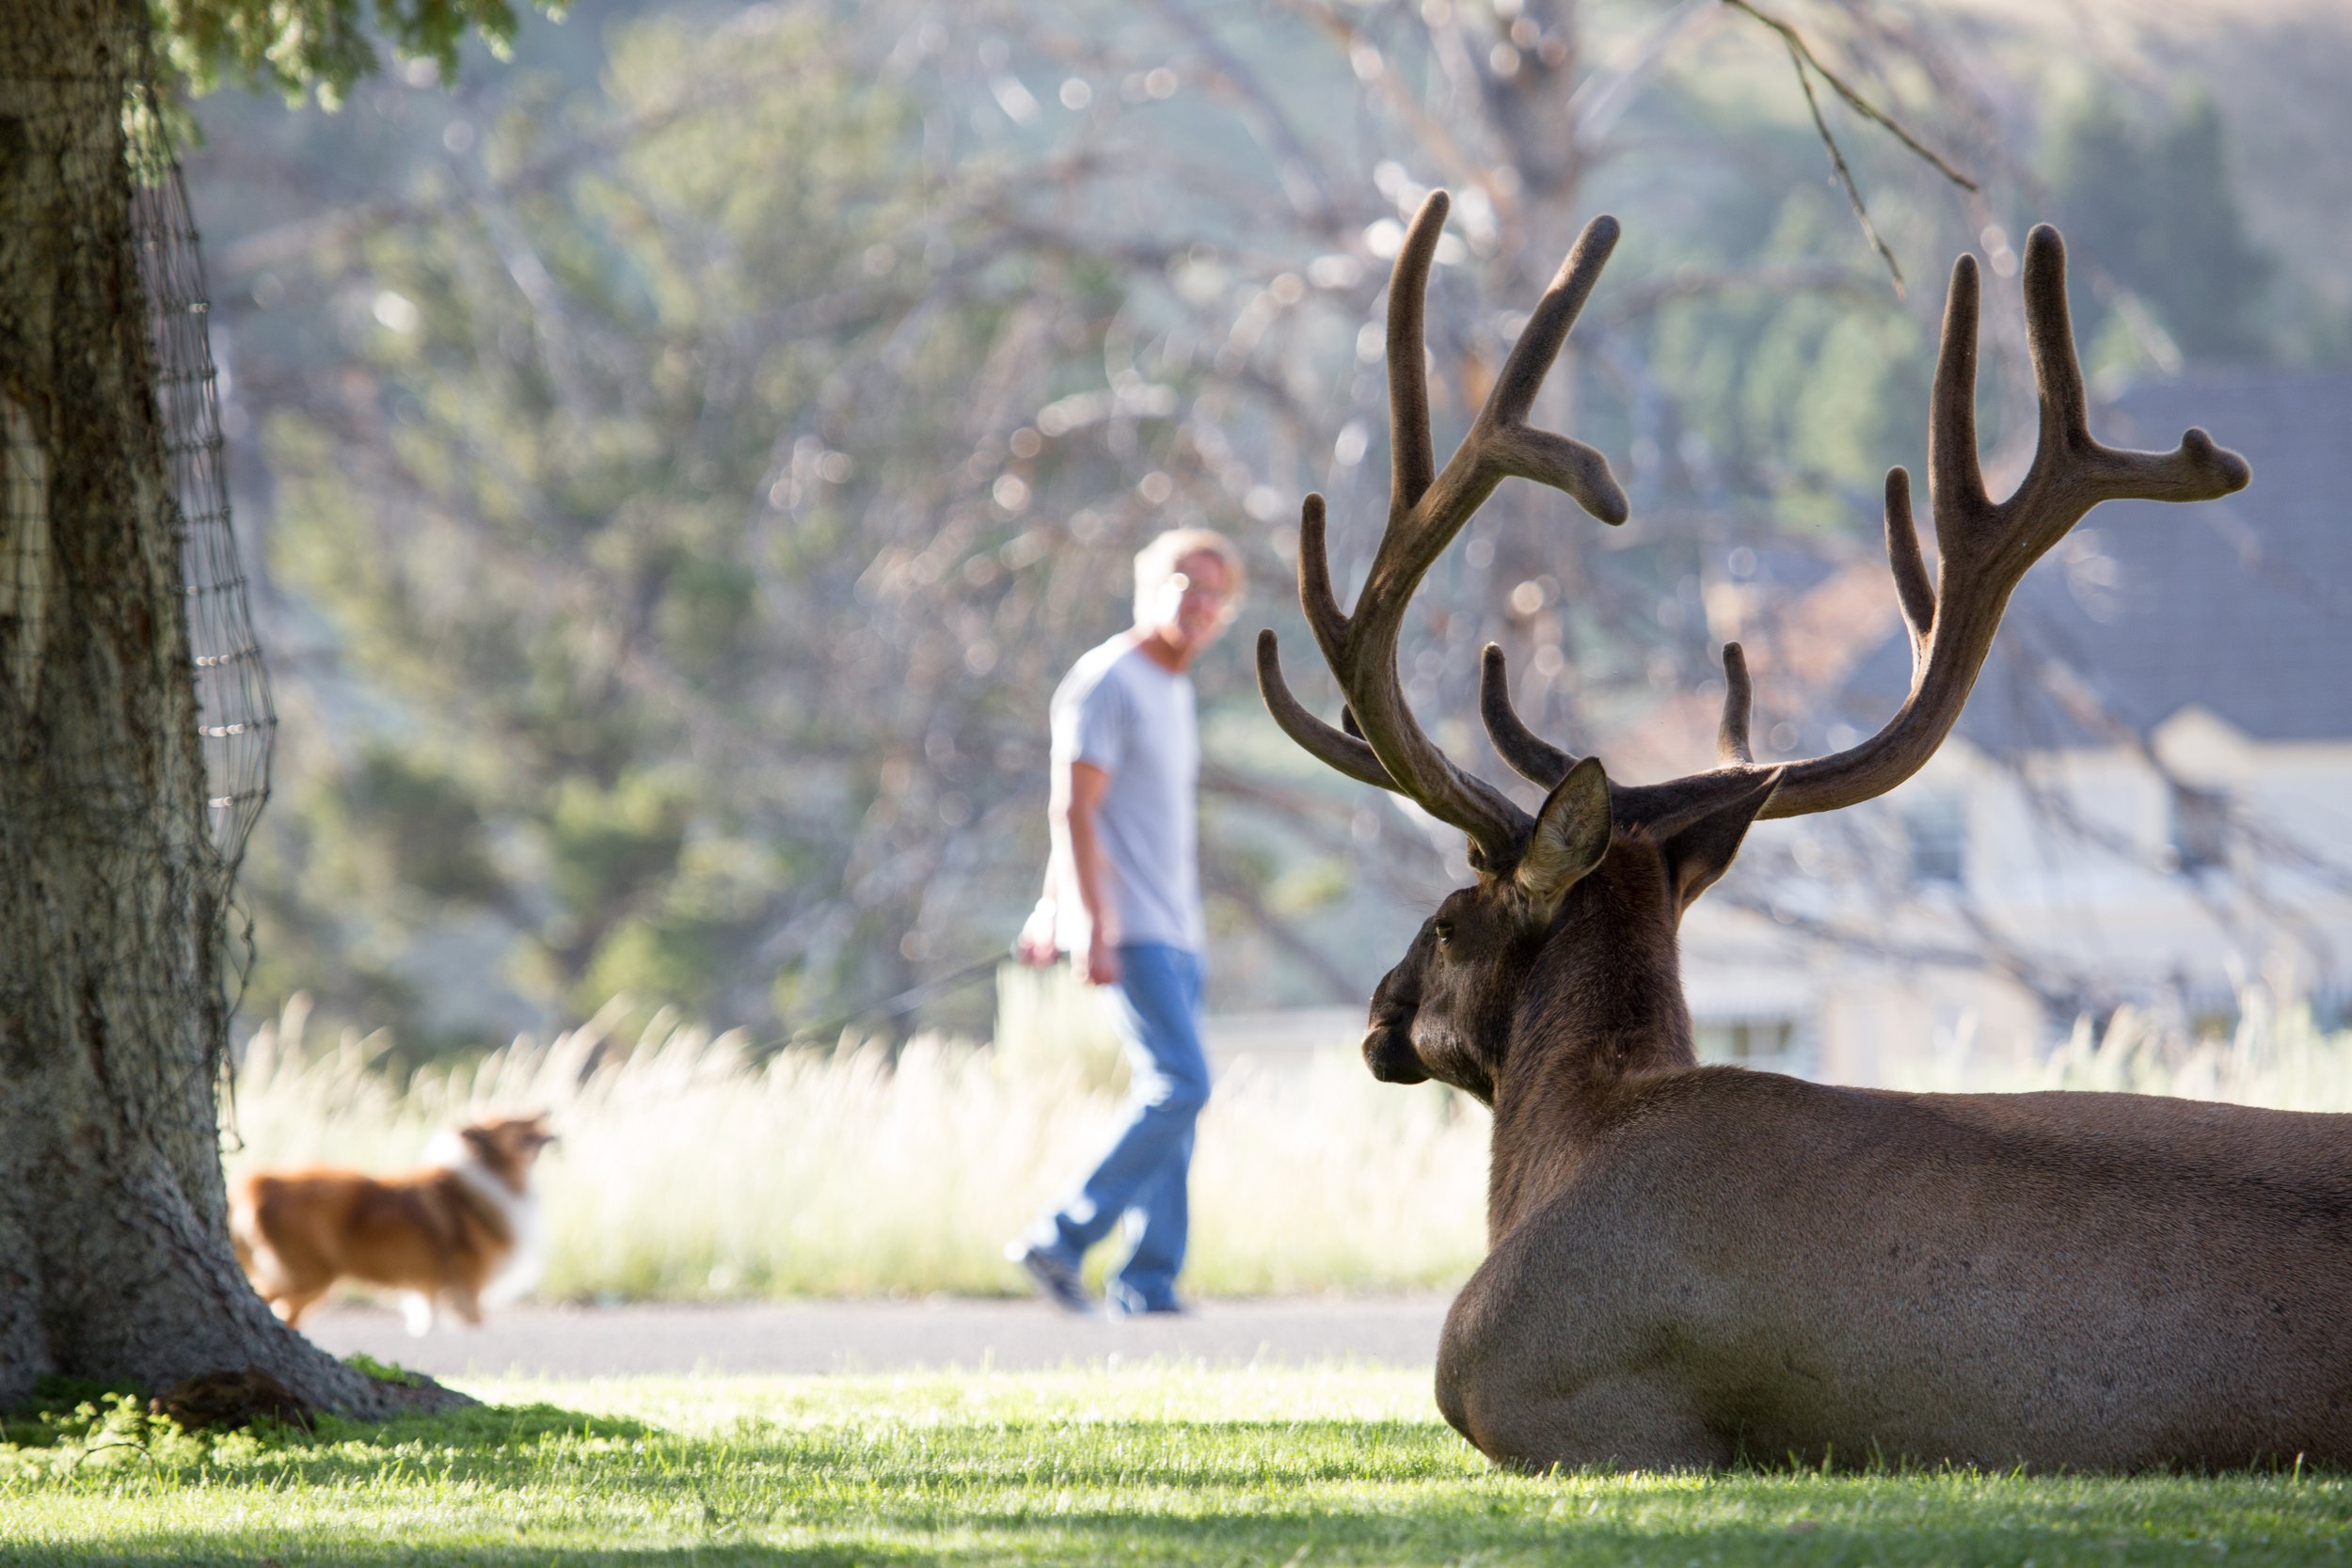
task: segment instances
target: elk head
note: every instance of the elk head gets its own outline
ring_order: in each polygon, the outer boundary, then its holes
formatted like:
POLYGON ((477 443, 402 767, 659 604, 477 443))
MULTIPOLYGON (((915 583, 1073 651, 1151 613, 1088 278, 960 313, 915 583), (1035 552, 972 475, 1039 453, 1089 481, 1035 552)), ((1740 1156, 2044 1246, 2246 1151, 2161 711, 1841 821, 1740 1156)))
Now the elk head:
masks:
POLYGON ((1563 490, 1606 524, 1625 521, 1628 502, 1598 451, 1524 423, 1532 403, 1618 238, 1614 219, 1597 216, 1583 230, 1523 331, 1486 403, 1442 472, 1434 471, 1424 367, 1422 298, 1449 201, 1441 191, 1423 201, 1395 263, 1389 294, 1388 354, 1394 459, 1390 519, 1353 613, 1340 610, 1328 574, 1324 498, 1307 497, 1300 533, 1299 586, 1305 616, 1345 703, 1339 728, 1315 718, 1286 687, 1272 630, 1259 634, 1260 691, 1277 722, 1309 752, 1347 776, 1404 795, 1467 835, 1475 881, 1444 900, 1375 993, 1363 1054, 1376 1077, 1408 1084, 1435 1076, 1491 1101, 1506 1048, 1528 1004, 1576 1015, 1590 1029, 1642 1018, 1669 1058, 1691 1059, 1673 939, 1682 911, 1728 868, 1752 820, 1827 812, 1885 793, 1923 767, 1956 722, 2017 581, 2091 506, 2109 499, 2208 500, 2245 486, 2248 465, 2193 428, 2169 454, 2120 451, 2093 440, 2067 308, 2062 241, 2046 224, 2027 236, 2024 272, 2026 317, 2042 412, 2037 454, 2015 494, 1996 504, 1985 493, 1973 427, 1979 283, 1975 259, 1963 255, 1952 269, 1932 392, 1928 467, 1943 569, 1932 584, 1913 525, 1907 471, 1890 469, 1885 491, 1885 544, 1914 656, 1909 695, 1880 733, 1840 752, 1781 765, 1757 763, 1749 737, 1751 685, 1739 643, 1724 648, 1726 689, 1716 769, 1657 784, 1613 785, 1595 758, 1580 761, 1529 731, 1512 708, 1502 651, 1489 644, 1482 667, 1481 715, 1499 756, 1549 795, 1535 815, 1449 761, 1420 729, 1404 699, 1395 660, 1403 612, 1424 573, 1503 479, 1517 474, 1563 490))

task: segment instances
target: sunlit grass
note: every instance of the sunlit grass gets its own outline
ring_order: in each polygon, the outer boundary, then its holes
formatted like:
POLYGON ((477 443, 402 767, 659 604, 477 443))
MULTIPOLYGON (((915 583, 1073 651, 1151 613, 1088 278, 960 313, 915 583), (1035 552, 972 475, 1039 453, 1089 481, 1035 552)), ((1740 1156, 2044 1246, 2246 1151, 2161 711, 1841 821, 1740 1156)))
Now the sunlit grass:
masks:
POLYGON ((1430 1412, 1425 1372, 1328 1369, 1217 1370, 1161 1366, 1102 1371, 960 1377, 492 1384, 472 1390, 514 1406, 378 1429, 334 1427, 315 1440, 187 1439, 94 1450, 0 1448, 0 1563, 587 1563, 718 1562, 1015 1564, 1868 1563, 1880 1564, 2304 1563, 2339 1560, 2352 1522, 2352 1481, 2290 1473, 2210 1478, 2033 1478, 1969 1472, 1523 1478, 1495 1474, 1430 1412))
MULTIPOLYGON (((412 1164, 435 1129, 491 1109, 546 1108, 564 1137, 542 1175, 553 1249, 543 1295, 624 1298, 1014 1291, 1020 1285, 999 1250, 1104 1145, 1120 1113, 1101 1039, 1065 1002, 1008 1006, 1002 1050, 923 1036, 895 1053, 879 1044, 792 1050, 755 1064, 739 1041, 657 1018, 633 1042, 612 1037, 611 1016, 540 1045, 528 1041, 399 1084, 375 1068, 382 1043, 349 1037, 322 1049, 302 1041, 299 1013, 259 1032, 237 1077, 238 1164, 325 1159, 379 1170, 412 1164)), ((1442 1288, 1460 1281, 1483 1256, 1487 1117, 1472 1101, 1429 1085, 1406 1091, 1372 1082, 1351 1050, 1336 1046, 1295 1069, 1232 1071, 1219 1083, 1200 1132, 1187 1288, 1203 1295, 1442 1288)), ((2167 1093, 2312 1110, 2352 1110, 2352 1033, 2324 1034, 2302 1007, 2276 1008, 2253 992, 2233 1037, 2198 1043, 2172 1039, 2127 1011, 2096 1034, 2085 1025, 2045 1061, 2023 1066, 1927 1049, 1884 1064, 1887 1077, 1905 1087, 1955 1089, 2099 1088, 2167 1093)))

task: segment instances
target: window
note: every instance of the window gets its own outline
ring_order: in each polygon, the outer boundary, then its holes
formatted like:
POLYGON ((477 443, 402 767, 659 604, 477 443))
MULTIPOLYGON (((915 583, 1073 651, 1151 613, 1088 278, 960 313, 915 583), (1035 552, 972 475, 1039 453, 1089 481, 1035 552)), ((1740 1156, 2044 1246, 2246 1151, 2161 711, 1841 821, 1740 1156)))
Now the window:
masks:
POLYGON ((1915 884, 1958 887, 1965 884, 1967 840, 1966 804, 1959 796, 1932 796, 1913 803, 1905 814, 1904 824, 1909 848, 1911 878, 1915 884))
POLYGON ((2198 788, 2175 783, 2170 789, 2171 843, 2176 869, 2188 874, 2226 866, 2229 858, 2230 800, 2224 792, 2198 788))

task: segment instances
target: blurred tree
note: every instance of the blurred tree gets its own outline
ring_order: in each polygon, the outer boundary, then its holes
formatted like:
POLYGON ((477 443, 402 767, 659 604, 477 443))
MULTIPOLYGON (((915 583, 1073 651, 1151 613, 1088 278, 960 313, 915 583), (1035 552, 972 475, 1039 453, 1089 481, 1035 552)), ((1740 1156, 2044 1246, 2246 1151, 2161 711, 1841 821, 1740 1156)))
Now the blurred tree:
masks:
MULTIPOLYGON (((499 870, 475 902, 511 919, 510 977, 529 995, 584 1008, 622 986, 739 1018, 771 1016, 809 974, 864 987, 925 957, 908 902, 953 896, 961 872, 939 840, 983 821, 1001 838, 1025 790, 1023 695, 1052 684, 1048 660, 1119 608, 1100 558, 1060 555, 1030 520, 1040 492, 1125 507, 1120 475, 1009 415, 1051 404, 1108 309, 1093 269, 1009 247, 974 215, 1004 195, 995 175, 939 189, 921 168, 915 105, 816 18, 756 11, 716 31, 661 20, 629 29, 613 49, 603 111, 635 128, 610 155, 543 182, 527 172, 548 153, 538 118, 516 113, 488 129, 480 164, 449 168, 450 219, 372 239, 358 255, 360 348, 342 397, 283 412, 269 427, 283 502, 273 560, 284 581, 331 616, 346 656, 398 705, 413 743, 464 758, 462 822, 482 824, 499 870)), ((356 816, 443 811, 439 796, 362 801, 370 773, 348 768, 330 794, 356 816)), ((366 891, 347 880, 314 890, 322 904, 366 891)), ((436 836, 421 818, 385 831, 436 836)))
MULTIPOLYGON (((516 26, 516 9, 505 0, 374 0, 373 37, 363 0, 151 0, 148 16, 153 43, 167 69, 197 91, 210 91, 226 81, 267 86, 295 102, 314 93, 330 105, 338 102, 355 81, 377 69, 379 39, 406 58, 431 61, 453 74, 460 47, 470 32, 502 54, 516 26)), ((560 15, 564 0, 534 0, 538 9, 560 15)))
MULTIPOLYGON (((2071 243, 2151 307, 2185 356, 2203 359, 2262 358, 2269 349, 2264 307, 2276 262, 2250 239, 2226 166, 2223 125, 2216 101, 2202 94, 2186 98, 2166 118, 2136 117, 2113 89, 2104 85, 2078 100, 2052 130, 2048 158, 2050 179, 2071 243)), ((2107 315, 2104 303, 2088 314, 2085 341, 2093 341, 2107 315)))
MULTIPOLYGON (((159 41, 145 0, 49 0, 0 8, 0 620, 8 659, 0 729, 0 1405, 19 1402, 45 1374, 164 1386, 194 1372, 261 1368, 312 1402, 370 1413, 424 1397, 365 1379, 276 1323, 246 1283, 229 1243, 215 1096, 228 1041, 221 918, 227 882, 208 833, 177 502, 165 450, 144 286, 134 244, 132 130, 154 112, 145 73, 156 41, 197 71, 259 71, 280 86, 338 87, 371 62, 350 0, 166 0, 159 41)), ((465 24, 501 28, 511 20, 497 0, 421 0, 381 9, 395 38, 448 58, 465 24)))
MULTIPOLYGON (((1713 4, 1639 13, 1567 4, 1039 6, 803 1, 779 7, 623 14, 569 70, 480 76, 467 98, 371 87, 368 140, 405 147, 393 187, 340 177, 355 145, 305 135, 262 169, 240 139, 224 200, 262 185, 343 193, 234 245, 241 377, 280 483, 269 557, 279 583, 331 623, 334 663, 285 742, 287 792, 247 879, 264 915, 258 1004, 301 986, 415 1046, 457 1044, 587 1011, 615 988, 779 1034, 956 970, 998 943, 1034 891, 1043 698, 1072 656, 1119 624, 1127 552, 1165 521, 1220 522, 1257 552, 1260 617, 1282 620, 1297 496, 1329 492, 1341 575, 1361 570, 1381 500, 1387 417, 1376 319, 1400 215, 1440 181, 1460 198, 1430 303, 1440 421, 1456 434, 1581 217, 1623 203, 1629 234, 1546 397, 1619 465, 1645 522, 1618 535, 1575 525, 1541 492, 1506 486, 1443 567, 1407 634, 1416 691, 1471 754, 1478 644, 1504 644, 1524 709, 1581 745, 1716 679, 1716 649, 1757 594, 1727 563, 1788 536, 1831 563, 1875 551, 1877 489, 1888 462, 1919 464, 1938 290, 1899 302, 1856 237, 1778 40, 1713 4), (467 804, 386 793, 372 758, 407 751, 467 804), (487 888, 436 892, 449 833, 478 845, 487 888)), ((1261 721, 1237 638, 1200 672, 1215 759, 1204 830, 1222 1004, 1358 997, 1452 845, 1384 800, 1343 801, 1261 721)), ((1814 50, 1975 170, 2019 167, 2014 124, 1979 101, 1931 29, 1835 5, 1802 13, 1814 50)), ((1883 230, 1915 272, 1978 244, 2010 195, 1970 197, 1874 132, 1846 149, 1883 230)), ((2016 311, 1988 311, 1985 431, 1995 443, 2033 427, 2016 311)), ((1772 721, 1800 721, 1813 692, 1768 681, 1772 721)))
MULTIPOLYGON (((1503 641, 1536 713, 1581 726, 1712 666, 1706 616, 1680 608, 1721 530, 1722 503, 1805 492, 1812 522, 1847 526, 1847 493, 1874 485, 1890 428, 1915 441, 1921 332, 1867 265, 1819 261, 1851 219, 1812 184, 1822 156, 1777 42, 1692 7, 1603 35, 1571 4, 1400 8, 830 4, 615 21, 600 60, 564 81, 516 77, 446 112, 378 88, 384 122, 426 152, 396 198, 371 190, 230 247, 267 309, 235 316, 243 343, 294 310, 340 330, 241 364, 279 484, 269 557, 277 580, 328 618, 344 677, 285 741, 287 796, 248 879, 265 917, 256 1002, 324 981, 330 1005, 453 1043, 589 1009, 615 988, 780 1031, 952 969, 1001 942, 1032 895, 1041 839, 1043 700, 1069 660, 1124 619, 1126 556, 1158 527, 1204 520, 1242 533, 1259 562, 1254 615, 1285 618, 1293 515, 1310 486, 1332 493, 1343 573, 1368 556, 1387 431, 1375 319, 1400 214, 1440 179, 1459 191, 1459 224, 1431 299, 1443 424, 1459 429, 1585 210, 1640 188, 1656 220, 1636 231, 1549 396, 1626 465, 1653 529, 1604 547, 1536 493, 1505 490, 1413 629, 1418 695, 1467 716, 1480 641, 1503 641), (493 887, 449 899, 391 860, 319 851, 356 828, 368 842, 479 843, 493 887), (468 802, 388 794, 364 762, 411 747, 468 802), (1703 360, 1694 392, 1661 388, 1703 360)), ((1224 995, 1360 997, 1371 958, 1453 848, 1408 814, 1371 800, 1334 835, 1334 787, 1260 723, 1238 638, 1201 674, 1216 753, 1204 842, 1224 995), (1316 898, 1257 896, 1263 871, 1305 861, 1316 898)), ((1915 198, 1897 240, 1956 225, 1915 198)))

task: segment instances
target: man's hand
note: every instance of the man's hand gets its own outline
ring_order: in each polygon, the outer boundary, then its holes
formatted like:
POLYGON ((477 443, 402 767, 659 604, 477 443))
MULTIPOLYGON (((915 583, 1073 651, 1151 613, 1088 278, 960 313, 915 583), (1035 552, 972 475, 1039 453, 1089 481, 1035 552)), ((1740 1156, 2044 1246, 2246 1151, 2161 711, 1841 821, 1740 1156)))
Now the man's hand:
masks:
POLYGON ((1021 962, 1030 967, 1041 968, 1051 966, 1059 957, 1056 938, 1057 911, 1052 901, 1041 900, 1027 919, 1014 944, 1014 953, 1021 962))
POLYGON ((1084 974, 1090 985, 1101 986, 1116 983, 1120 977, 1120 966, 1116 948, 1098 929, 1092 937, 1085 958, 1084 974))

